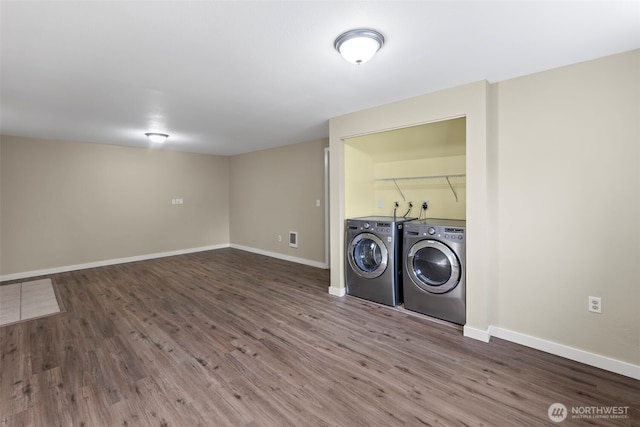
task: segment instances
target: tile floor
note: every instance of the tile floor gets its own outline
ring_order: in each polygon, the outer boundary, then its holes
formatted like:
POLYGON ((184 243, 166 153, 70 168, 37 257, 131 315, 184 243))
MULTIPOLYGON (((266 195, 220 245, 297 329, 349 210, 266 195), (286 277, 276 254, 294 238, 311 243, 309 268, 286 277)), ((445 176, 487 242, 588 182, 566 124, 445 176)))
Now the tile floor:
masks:
POLYGON ((47 278, 33 281, 0 286, 0 326, 20 321, 53 314, 60 312, 60 308, 58 304, 51 280, 47 278))

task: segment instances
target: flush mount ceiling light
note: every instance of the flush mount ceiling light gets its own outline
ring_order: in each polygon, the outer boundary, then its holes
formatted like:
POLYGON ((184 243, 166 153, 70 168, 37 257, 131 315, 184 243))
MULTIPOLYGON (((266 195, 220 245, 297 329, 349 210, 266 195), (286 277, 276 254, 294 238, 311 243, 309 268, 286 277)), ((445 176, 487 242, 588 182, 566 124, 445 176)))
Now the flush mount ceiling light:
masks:
POLYGON ((144 134, 149 138, 149 140, 155 143, 162 143, 166 141, 166 140, 169 136, 168 134, 160 133, 148 132, 144 134))
POLYGON ((337 37, 334 44, 335 49, 349 62, 356 64, 361 64, 366 62, 372 58, 375 54, 383 45, 385 40, 383 35, 377 31, 370 29, 355 29, 346 32, 337 37))

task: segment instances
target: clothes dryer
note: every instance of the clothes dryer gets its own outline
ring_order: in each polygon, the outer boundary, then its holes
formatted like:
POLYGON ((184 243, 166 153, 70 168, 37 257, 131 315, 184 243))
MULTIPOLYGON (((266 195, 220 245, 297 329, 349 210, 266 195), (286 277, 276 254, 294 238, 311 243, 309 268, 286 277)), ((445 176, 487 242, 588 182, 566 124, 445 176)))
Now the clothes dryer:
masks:
POLYGON ((466 222, 459 220, 435 219, 426 219, 405 223, 403 235, 403 268, 404 278, 403 283, 404 305, 406 309, 414 311, 462 325, 466 323, 466 222))
POLYGON ((402 251, 402 226, 410 219, 381 216, 372 216, 351 219, 347 219, 345 230, 345 270, 346 290, 347 294, 395 307, 402 302, 402 287, 401 283, 402 265, 401 261, 402 251))

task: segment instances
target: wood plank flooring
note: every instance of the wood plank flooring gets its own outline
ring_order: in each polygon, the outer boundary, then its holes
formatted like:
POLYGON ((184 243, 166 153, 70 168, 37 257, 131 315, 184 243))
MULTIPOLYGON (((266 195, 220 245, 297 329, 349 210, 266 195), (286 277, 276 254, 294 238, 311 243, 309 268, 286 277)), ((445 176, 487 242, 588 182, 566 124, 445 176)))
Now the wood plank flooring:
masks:
POLYGON ((330 272, 232 249, 220 250, 53 275, 65 313, 0 328, 0 414, 2 426, 451 426, 640 425, 640 382, 498 339, 487 344, 463 337, 459 328, 433 322, 427 318, 352 297, 336 298, 327 293, 330 272), (627 419, 567 419, 561 424, 551 423, 546 411, 555 401, 568 407, 629 407, 627 419))

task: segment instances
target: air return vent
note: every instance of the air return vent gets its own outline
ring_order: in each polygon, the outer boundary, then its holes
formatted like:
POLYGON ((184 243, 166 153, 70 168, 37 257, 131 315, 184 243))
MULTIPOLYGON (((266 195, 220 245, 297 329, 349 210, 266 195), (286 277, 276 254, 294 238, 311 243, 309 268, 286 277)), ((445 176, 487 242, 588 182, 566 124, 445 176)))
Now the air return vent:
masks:
POLYGON ((293 231, 290 231, 289 234, 289 245, 290 247, 297 248, 298 246, 298 233, 293 231))

